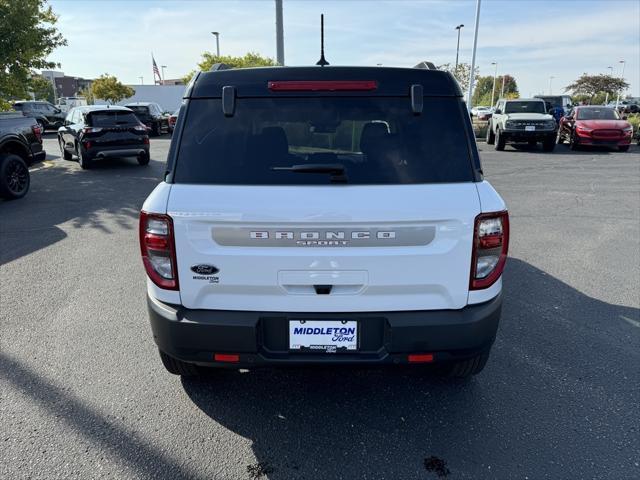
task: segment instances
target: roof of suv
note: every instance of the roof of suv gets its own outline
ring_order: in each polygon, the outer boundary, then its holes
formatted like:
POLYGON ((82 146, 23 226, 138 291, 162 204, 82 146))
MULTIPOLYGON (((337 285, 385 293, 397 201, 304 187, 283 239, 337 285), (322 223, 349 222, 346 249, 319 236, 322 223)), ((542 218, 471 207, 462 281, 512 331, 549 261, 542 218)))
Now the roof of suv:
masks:
POLYGON ((129 108, 123 106, 107 105, 93 105, 89 106, 79 106, 74 108, 83 112, 106 111, 106 110, 113 111, 121 111, 132 112, 129 108))
POLYGON ((540 98, 514 98, 510 99, 499 99, 507 102, 544 102, 544 100, 540 98))
MULTIPOLYGON (((279 91, 275 93, 269 90, 268 82, 306 81, 375 81, 377 85, 374 90, 364 91, 331 91, 331 96, 408 96, 412 84, 422 85, 425 96, 452 96, 461 97, 462 93, 458 84, 449 72, 419 68, 353 67, 333 66, 325 67, 313 66, 311 67, 269 67, 219 70, 199 73, 185 92, 185 98, 218 98, 222 96, 222 87, 227 86, 235 86, 237 97, 301 96, 301 91, 279 91)), ((309 90, 303 92, 303 96, 318 96, 327 95, 327 91, 315 91, 309 90)))

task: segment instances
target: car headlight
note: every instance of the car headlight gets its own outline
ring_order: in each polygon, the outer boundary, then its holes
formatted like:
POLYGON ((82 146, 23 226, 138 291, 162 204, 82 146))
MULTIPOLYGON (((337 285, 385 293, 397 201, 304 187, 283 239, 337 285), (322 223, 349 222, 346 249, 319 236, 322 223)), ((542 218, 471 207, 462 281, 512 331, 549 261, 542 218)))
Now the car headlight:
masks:
POLYGON ((505 124, 505 127, 508 128, 514 128, 515 126, 515 121, 507 120, 505 124))
POLYGON ((553 120, 547 120, 549 121, 545 121, 545 128, 555 128, 556 126, 556 122, 553 120))

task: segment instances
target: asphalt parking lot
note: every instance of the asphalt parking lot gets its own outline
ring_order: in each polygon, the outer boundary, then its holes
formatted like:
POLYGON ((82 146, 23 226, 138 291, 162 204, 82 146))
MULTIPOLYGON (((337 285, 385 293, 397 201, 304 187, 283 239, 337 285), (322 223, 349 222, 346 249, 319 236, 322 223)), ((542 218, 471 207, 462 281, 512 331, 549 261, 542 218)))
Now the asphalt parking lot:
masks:
POLYGON ((416 479, 636 479, 640 476, 640 150, 635 144, 629 152, 595 151, 572 152, 562 145, 552 154, 509 147, 502 153, 480 143, 485 174, 507 201, 511 215, 511 248, 505 276, 505 301, 498 339, 485 372, 468 382, 446 380, 415 370, 379 369, 298 369, 219 372, 203 379, 182 379, 165 373, 153 343, 146 314, 144 277, 137 240, 137 215, 142 202, 161 178, 170 138, 152 139, 152 162, 143 168, 134 160, 110 160, 84 172, 73 162, 60 160, 54 134, 46 134, 47 162, 34 168, 30 193, 20 201, 0 203, 0 478, 76 478, 313 479, 317 478, 416 479))

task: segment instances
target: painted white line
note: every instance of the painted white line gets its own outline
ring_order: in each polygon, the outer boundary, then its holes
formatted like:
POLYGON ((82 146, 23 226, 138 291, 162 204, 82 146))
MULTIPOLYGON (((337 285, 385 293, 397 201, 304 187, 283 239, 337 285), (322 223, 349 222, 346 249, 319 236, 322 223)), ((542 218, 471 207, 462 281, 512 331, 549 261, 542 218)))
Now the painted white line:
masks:
POLYGON ((29 170, 30 173, 45 169, 45 168, 49 168, 54 166, 55 165, 51 162, 49 161, 46 161, 42 162, 42 164, 43 165, 29 170))
POLYGON ((631 319, 622 315, 620 315, 620 319, 621 318, 633 326, 640 328, 640 322, 636 320, 631 319))

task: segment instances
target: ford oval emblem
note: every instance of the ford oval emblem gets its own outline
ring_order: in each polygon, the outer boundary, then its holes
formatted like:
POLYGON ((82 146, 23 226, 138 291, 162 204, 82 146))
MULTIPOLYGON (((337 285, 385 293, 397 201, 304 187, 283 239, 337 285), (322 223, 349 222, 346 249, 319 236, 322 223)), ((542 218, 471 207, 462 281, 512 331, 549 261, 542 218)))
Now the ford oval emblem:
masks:
POLYGON ((210 275, 215 274, 219 272, 219 269, 212 265, 204 264, 197 264, 199 265, 194 265, 191 267, 191 271, 197 274, 202 275, 210 275))

